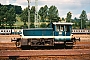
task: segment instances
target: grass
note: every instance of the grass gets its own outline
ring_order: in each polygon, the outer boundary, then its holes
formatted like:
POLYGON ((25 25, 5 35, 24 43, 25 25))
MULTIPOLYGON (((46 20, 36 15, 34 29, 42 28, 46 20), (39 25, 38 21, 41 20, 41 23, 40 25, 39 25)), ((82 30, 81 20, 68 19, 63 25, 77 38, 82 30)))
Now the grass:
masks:
POLYGON ((18 26, 20 26, 24 24, 24 23, 20 21, 16 21, 15 25, 18 26))
POLYGON ((21 21, 21 20, 19 16, 17 15, 16 19, 17 19, 16 23, 14 24, 17 26, 21 26, 25 24, 21 21))

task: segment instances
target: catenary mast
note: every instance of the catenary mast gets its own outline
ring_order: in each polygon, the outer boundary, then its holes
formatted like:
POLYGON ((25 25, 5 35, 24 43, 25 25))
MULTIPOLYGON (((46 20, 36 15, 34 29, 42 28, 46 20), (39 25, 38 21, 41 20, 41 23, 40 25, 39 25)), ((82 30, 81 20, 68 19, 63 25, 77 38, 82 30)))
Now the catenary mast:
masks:
POLYGON ((35 28, 38 28, 39 26, 38 14, 38 0, 35 0, 35 23, 34 21, 35 28))
POLYGON ((26 0, 28 1, 28 30, 30 27, 30 0, 26 0))

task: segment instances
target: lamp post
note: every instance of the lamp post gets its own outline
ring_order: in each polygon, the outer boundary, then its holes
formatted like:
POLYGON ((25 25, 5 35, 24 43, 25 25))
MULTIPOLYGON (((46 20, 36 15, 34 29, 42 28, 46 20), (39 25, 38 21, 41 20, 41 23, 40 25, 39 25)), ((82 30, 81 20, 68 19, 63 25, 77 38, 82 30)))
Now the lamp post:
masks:
POLYGON ((28 1, 28 30, 30 27, 30 0, 26 0, 28 1))

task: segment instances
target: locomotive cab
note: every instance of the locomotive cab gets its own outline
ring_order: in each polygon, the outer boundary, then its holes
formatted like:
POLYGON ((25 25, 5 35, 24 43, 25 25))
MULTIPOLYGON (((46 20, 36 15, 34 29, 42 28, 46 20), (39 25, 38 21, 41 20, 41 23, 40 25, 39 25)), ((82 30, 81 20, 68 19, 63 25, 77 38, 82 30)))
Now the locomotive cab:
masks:
POLYGON ((55 41, 59 41, 57 42, 64 41, 71 41, 72 37, 71 35, 72 31, 72 24, 74 23, 63 23, 59 22, 57 23, 53 23, 54 31, 55 41))
POLYGON ((54 23, 53 22, 54 26, 55 35, 57 31, 58 32, 58 36, 70 36, 72 31, 72 24, 74 23, 54 23))

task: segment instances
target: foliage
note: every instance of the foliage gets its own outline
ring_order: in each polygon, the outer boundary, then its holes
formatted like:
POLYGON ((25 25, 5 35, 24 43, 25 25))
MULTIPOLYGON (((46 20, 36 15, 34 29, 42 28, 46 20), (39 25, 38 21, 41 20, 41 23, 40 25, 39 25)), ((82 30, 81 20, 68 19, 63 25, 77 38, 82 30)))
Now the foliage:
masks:
MULTIPOLYGON (((42 28, 47 27, 48 22, 54 22, 63 21, 70 22, 74 23, 73 28, 78 29, 76 28, 83 28, 82 29, 86 28, 90 28, 90 21, 87 19, 86 11, 83 10, 80 16, 80 19, 75 17, 74 19, 71 19, 72 15, 72 13, 70 12, 67 13, 67 17, 65 18, 60 18, 59 15, 57 7, 52 5, 53 6, 48 7, 46 4, 45 6, 40 8, 38 12, 38 17, 41 25, 39 26, 42 27, 42 28), (81 21, 82 23, 82 27, 81 26, 81 21), (87 22, 88 20, 89 22, 87 22)), ((28 8, 24 8, 26 9, 22 10, 21 6, 17 6, 13 5, 9 4, 11 5, 1 5, 0 3, 0 28, 4 28, 8 26, 10 26, 11 29, 15 23, 16 24, 18 21, 16 21, 16 17, 17 19, 16 15, 18 15, 18 17, 20 18, 19 21, 20 19, 19 23, 20 25, 23 25, 19 28, 27 28, 28 18, 28 8), (21 22, 22 20, 22 23, 20 23, 21 22), (24 26, 23 24, 24 22, 24 26)), ((34 26, 35 18, 35 6, 32 6, 30 10, 30 27, 32 28, 36 27, 34 26)))
POLYGON ((26 24, 27 26, 26 22, 28 22, 28 8, 27 8, 23 10, 20 16, 21 17, 21 21, 23 21, 25 26, 26 24))
POLYGON ((47 18, 48 14, 48 6, 46 5, 43 7, 41 7, 38 13, 39 14, 41 18, 41 22, 45 22, 47 18))
POLYGON ((53 6, 52 5, 49 9, 48 13, 48 17, 50 21, 51 22, 55 22, 59 21, 60 17, 59 16, 57 7, 53 6))
POLYGON ((0 6, 0 25, 1 27, 0 28, 4 28, 5 20, 4 21, 5 15, 6 10, 7 12, 7 7, 6 6, 2 6, 1 8, 0 6))
POLYGON ((7 23, 8 25, 9 23, 10 28, 16 21, 16 16, 14 8, 12 8, 6 13, 7 17, 6 15, 7 23))
POLYGON ((30 12, 30 21, 33 25, 34 22, 35 14, 35 6, 32 6, 30 12))
POLYGON ((83 10, 80 16, 81 23, 79 24, 81 29, 87 28, 86 27, 86 22, 88 19, 87 18, 86 11, 83 10))
POLYGON ((66 22, 71 22, 72 13, 70 12, 67 13, 66 22))
MULTIPOLYGON (((59 19, 60 19, 58 15, 58 11, 57 7, 53 6, 52 5, 49 9, 47 5, 43 6, 45 7, 41 7, 38 13, 39 14, 38 18, 40 15, 41 19, 38 20, 41 22, 46 22, 48 19, 50 23, 50 21, 53 22, 59 21, 59 19)), ((27 26, 28 18, 28 8, 27 8, 23 10, 20 16, 21 17, 21 21, 23 21, 25 26, 26 24, 27 26)), ((34 25, 35 18, 34 20, 35 16, 35 6, 32 6, 30 10, 30 21, 31 27, 32 25, 33 23, 34 25)), ((32 27, 33 29, 34 27, 35 26, 32 27)))
POLYGON ((47 27, 46 23, 43 23, 39 26, 42 28, 46 28, 47 27))
POLYGON ((81 20, 75 17, 72 21, 73 24, 74 22, 73 27, 75 29, 81 28, 79 26, 80 21, 81 20))
MULTIPOLYGON (((28 8, 27 8, 23 10, 20 16, 21 17, 21 21, 24 22, 24 25, 27 25, 28 19, 28 8)), ((32 6, 30 12, 30 20, 31 26, 29 27, 33 28, 35 26, 31 25, 34 24, 35 12, 35 6, 32 6)))
POLYGON ((15 10, 16 9, 12 8, 9 10, 8 9, 6 6, 2 6, 0 9, 1 13, 0 11, 0 21, 1 29, 3 25, 5 28, 8 24, 11 28, 12 26, 12 24, 13 26, 16 21, 16 17, 15 10))
POLYGON ((22 13, 22 9, 21 6, 14 6, 15 10, 16 15, 17 14, 21 14, 22 13))
POLYGON ((57 7, 53 6, 49 6, 51 7, 49 9, 47 5, 45 5, 45 6, 40 8, 39 13, 39 14, 41 18, 41 22, 46 22, 48 20, 50 22, 54 22, 59 21, 60 17, 59 16, 57 7))
POLYGON ((34 23, 31 23, 30 28, 35 28, 34 23))
POLYGON ((75 17, 73 20, 74 25, 73 26, 74 29, 78 28, 79 29, 81 28, 81 29, 88 28, 88 25, 89 25, 89 20, 87 19, 86 11, 83 10, 80 16, 80 19, 75 17), (82 24, 81 23, 82 23, 82 24), (82 26, 81 26, 82 25, 82 26))
POLYGON ((16 15, 17 14, 21 14, 22 13, 22 9, 21 6, 14 5, 8 4, 10 5, 0 5, 0 7, 5 6, 7 7, 7 10, 11 10, 9 9, 14 8, 15 10, 16 15))

